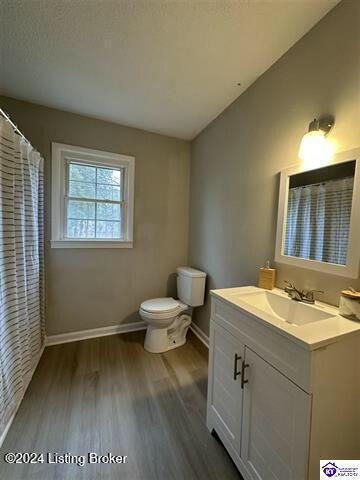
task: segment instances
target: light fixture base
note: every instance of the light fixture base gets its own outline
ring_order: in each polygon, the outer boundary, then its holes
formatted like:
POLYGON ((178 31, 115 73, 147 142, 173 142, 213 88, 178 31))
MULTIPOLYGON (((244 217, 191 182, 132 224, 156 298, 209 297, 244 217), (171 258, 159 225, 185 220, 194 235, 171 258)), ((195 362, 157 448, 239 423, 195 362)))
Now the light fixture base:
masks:
POLYGON ((324 134, 326 137, 332 128, 335 122, 334 116, 330 115, 325 115, 317 119, 315 118, 309 125, 309 132, 321 130, 324 134))

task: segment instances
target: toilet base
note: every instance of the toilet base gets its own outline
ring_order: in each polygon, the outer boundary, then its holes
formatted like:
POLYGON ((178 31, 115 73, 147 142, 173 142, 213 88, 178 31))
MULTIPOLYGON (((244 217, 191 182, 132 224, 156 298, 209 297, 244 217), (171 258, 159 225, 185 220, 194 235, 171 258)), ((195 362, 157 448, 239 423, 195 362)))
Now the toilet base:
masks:
POLYGON ((174 320, 174 322, 167 328, 158 328, 151 325, 148 325, 145 338, 144 349, 151 353, 162 353, 181 346, 186 343, 186 335, 191 322, 191 317, 188 315, 181 315, 174 320))

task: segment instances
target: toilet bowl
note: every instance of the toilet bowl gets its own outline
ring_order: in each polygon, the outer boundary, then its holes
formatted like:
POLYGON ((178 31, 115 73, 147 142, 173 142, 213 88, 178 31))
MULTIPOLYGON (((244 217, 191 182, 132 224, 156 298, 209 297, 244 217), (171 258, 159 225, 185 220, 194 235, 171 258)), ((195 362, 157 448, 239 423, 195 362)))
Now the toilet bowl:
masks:
POLYGON ((179 322, 185 323, 189 326, 192 318, 188 315, 181 315, 181 313, 187 310, 188 306, 172 298, 159 298, 145 301, 141 304, 139 312, 141 317, 148 325, 145 340, 144 348, 148 351, 154 353, 160 353, 184 344, 186 340, 186 336, 174 335, 170 338, 171 333, 170 330, 177 330, 173 327, 179 326, 179 322))
POLYGON ((191 323, 191 319, 192 307, 202 305, 204 298, 205 282, 206 274, 189 267, 178 267, 177 272, 178 277, 177 282, 179 300, 170 297, 164 298, 157 298, 144 301, 140 306, 139 313, 141 317, 148 325, 144 344, 144 348, 151 353, 161 353, 181 346, 185 344, 187 331, 191 323))

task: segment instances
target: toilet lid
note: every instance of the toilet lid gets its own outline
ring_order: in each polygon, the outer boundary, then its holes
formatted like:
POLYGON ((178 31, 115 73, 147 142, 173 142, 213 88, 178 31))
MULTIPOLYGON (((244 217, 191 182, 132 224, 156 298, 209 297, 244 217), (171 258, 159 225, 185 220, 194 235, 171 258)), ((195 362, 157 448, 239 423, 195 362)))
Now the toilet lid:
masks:
POLYGON ((145 301, 141 304, 141 309, 142 309, 148 312, 154 313, 158 313, 163 312, 161 313, 169 312, 175 310, 179 307, 179 302, 171 297, 166 298, 160 298, 152 299, 145 301))

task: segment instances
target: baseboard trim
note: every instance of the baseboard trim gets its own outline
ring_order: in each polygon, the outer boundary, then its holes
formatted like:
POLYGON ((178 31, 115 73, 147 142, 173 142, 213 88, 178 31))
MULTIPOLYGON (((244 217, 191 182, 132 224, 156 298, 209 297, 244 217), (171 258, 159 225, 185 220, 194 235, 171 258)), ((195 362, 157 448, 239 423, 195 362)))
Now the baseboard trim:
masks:
POLYGON ((33 367, 30 373, 27 377, 25 381, 25 387, 22 395, 17 404, 14 412, 8 421, 4 429, 0 434, 0 448, 1 448, 4 441, 10 428, 18 410, 21 404, 27 389, 29 385, 37 367, 45 348, 45 343, 44 343, 36 359, 33 367))
POLYGON ((204 333, 202 329, 199 328, 196 324, 192 323, 191 322, 190 329, 198 338, 208 349, 209 347, 209 337, 204 333))
POLYGON ((61 334, 47 336, 46 342, 46 346, 48 346, 66 343, 88 339, 112 335, 132 332, 146 329, 146 324, 142 321, 137 322, 115 325, 111 326, 79 331, 72 332, 61 334))

